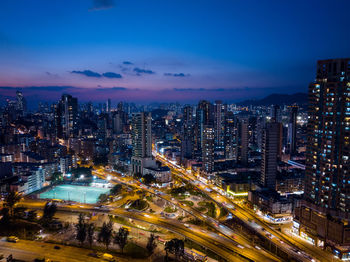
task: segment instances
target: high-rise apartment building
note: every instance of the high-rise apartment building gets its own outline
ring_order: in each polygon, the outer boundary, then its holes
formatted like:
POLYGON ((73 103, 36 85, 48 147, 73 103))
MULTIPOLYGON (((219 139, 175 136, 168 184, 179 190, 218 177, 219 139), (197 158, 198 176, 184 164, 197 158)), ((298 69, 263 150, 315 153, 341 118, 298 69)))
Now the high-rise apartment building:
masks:
POLYGON ((280 123, 274 122, 270 122, 266 124, 266 125, 263 131, 262 142, 262 154, 261 173, 261 177, 260 181, 262 186, 270 189, 275 190, 276 181, 277 165, 279 147, 280 127, 280 123))
POLYGON ((290 117, 288 125, 288 137, 289 151, 291 155, 294 155, 297 151, 296 135, 297 133, 297 122, 298 106, 292 106, 291 109, 290 117))
POLYGON ((213 106, 210 102, 203 100, 201 100, 198 105, 197 107, 196 114, 196 118, 194 140, 194 150, 200 155, 201 155, 202 145, 203 147, 203 142, 204 128, 207 126, 213 126, 214 124, 214 111, 213 106))
POLYGON ((106 107, 107 113, 110 113, 111 111, 111 99, 107 99, 106 107))
POLYGON ((248 164, 248 151, 249 137, 248 128, 249 124, 248 123, 248 119, 243 119, 240 119, 238 125, 238 138, 237 157, 237 161, 241 164, 245 166, 248 164))
POLYGON ((66 138, 73 137, 77 135, 78 129, 78 100, 70 95, 66 94, 63 94, 61 99, 55 107, 55 114, 56 136, 59 138, 66 138))
POLYGON ((300 235, 309 237, 317 246, 331 246, 340 257, 347 253, 350 258, 350 254, 350 208, 350 85, 350 59, 331 59, 318 61, 316 79, 309 87, 308 133, 306 157, 305 200, 295 211, 295 220, 298 224, 298 231, 300 235))
POLYGON ((141 112, 141 113, 134 115, 132 121, 132 170, 133 173, 143 173, 143 168, 151 164, 152 160, 153 162, 152 155, 152 141, 151 122, 152 120, 151 113, 141 112))
POLYGON ((214 118, 215 138, 215 146, 218 150, 223 151, 224 151, 224 129, 225 117, 227 113, 227 105, 222 103, 222 101, 218 100, 219 101, 215 101, 214 108, 214 118))
POLYGON ((235 121, 234 114, 231 112, 227 112, 225 119, 224 126, 224 142, 225 158, 228 159, 233 159, 236 154, 235 153, 235 121))
POLYGON ((214 151, 215 137, 215 133, 214 128, 209 126, 205 126, 203 132, 203 138, 202 159, 202 170, 208 174, 212 173, 214 170, 214 151))
POLYGON ((22 92, 20 91, 16 91, 16 110, 20 112, 23 115, 24 114, 26 110, 27 104, 22 92))
POLYGON ((193 154, 193 108, 190 106, 185 106, 183 110, 183 123, 181 133, 181 160, 184 161, 185 159, 189 159, 192 158, 193 154))

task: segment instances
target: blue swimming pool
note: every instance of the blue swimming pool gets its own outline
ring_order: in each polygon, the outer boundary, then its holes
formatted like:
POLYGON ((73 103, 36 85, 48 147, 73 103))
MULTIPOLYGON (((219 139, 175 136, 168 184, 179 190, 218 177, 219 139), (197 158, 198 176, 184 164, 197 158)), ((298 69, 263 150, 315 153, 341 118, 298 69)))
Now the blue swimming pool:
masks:
POLYGON ((40 199, 58 199, 78 202, 83 203, 93 204, 97 202, 100 195, 110 192, 108 188, 103 188, 87 186, 67 185, 58 185, 47 191, 40 194, 40 199))

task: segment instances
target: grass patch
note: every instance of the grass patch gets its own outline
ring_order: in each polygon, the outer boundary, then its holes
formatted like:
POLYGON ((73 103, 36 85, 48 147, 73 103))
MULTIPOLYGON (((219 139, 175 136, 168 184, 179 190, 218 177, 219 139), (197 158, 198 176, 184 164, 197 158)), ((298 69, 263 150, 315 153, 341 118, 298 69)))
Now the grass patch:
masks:
POLYGON ((199 206, 206 207, 208 211, 207 210, 207 215, 211 217, 216 218, 216 207, 214 203, 212 202, 210 202, 202 201, 198 203, 199 206))
POLYGON ((7 222, 6 223, 1 221, 0 225, 0 229, 1 235, 5 235, 8 236, 12 235, 17 236, 20 238, 27 239, 35 239, 35 238, 38 234, 40 229, 42 229, 41 225, 37 223, 31 222, 25 220, 19 219, 12 219, 7 222))
POLYGON ((200 220, 196 218, 192 218, 188 220, 188 222, 194 225, 201 226, 203 225, 203 222, 200 220))
POLYGON ((220 207, 220 213, 219 218, 220 218, 224 217, 228 215, 228 212, 226 208, 222 207, 220 207))
POLYGON ((176 199, 183 200, 184 200, 188 197, 184 195, 178 195, 174 197, 178 198, 176 199))
POLYGON ((208 209, 205 207, 195 207, 196 210, 200 212, 204 212, 208 209))
POLYGON ((181 201, 181 203, 185 204, 187 206, 193 207, 192 206, 195 204, 191 201, 190 201, 184 200, 186 201, 181 201))
POLYGON ((177 210, 177 208, 172 208, 169 206, 168 206, 163 210, 167 213, 175 213, 177 210))
POLYGON ((139 199, 138 199, 134 201, 133 202, 130 206, 130 208, 138 210, 143 210, 147 208, 148 208, 149 205, 148 204, 145 200, 139 199))
POLYGON ((125 246, 124 251, 124 253, 129 256, 133 258, 142 259, 146 258, 148 257, 148 253, 146 249, 132 242, 130 242, 125 246))

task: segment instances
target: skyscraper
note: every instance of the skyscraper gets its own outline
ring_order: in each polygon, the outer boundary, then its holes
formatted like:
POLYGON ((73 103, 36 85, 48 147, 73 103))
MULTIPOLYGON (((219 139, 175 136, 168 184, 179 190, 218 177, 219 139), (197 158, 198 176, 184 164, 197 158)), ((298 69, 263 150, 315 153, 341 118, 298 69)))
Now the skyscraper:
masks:
POLYGON ((73 137, 77 135, 78 129, 78 100, 70 95, 64 93, 61 98, 61 99, 55 107, 55 116, 56 134, 58 138, 66 138, 73 137))
POLYGON ((16 110, 20 112, 21 116, 22 115, 25 113, 27 104, 22 92, 20 91, 16 91, 16 110))
POLYGON ((281 111, 281 109, 279 105, 273 105, 271 109, 271 113, 270 115, 272 120, 276 122, 281 122, 282 118, 281 111))
POLYGON ((185 106, 183 112, 183 123, 181 133, 181 160, 184 161, 184 159, 188 159, 192 158, 193 152, 192 153, 193 147, 193 108, 190 106, 185 106))
POLYGON ((111 111, 111 99, 108 99, 107 102, 106 106, 107 112, 108 113, 112 112, 111 111))
POLYGON ((248 119, 240 119, 238 125, 238 138, 237 157, 237 161, 243 165, 246 166, 248 163, 248 145, 249 141, 248 126, 248 119))
POLYGON ((328 209, 338 209, 345 212, 350 212, 350 175, 349 171, 350 157, 350 137, 350 68, 349 60, 336 59, 338 60, 326 60, 318 62, 316 81, 309 86, 309 106, 308 139, 307 150, 305 195, 308 201, 328 209))
POLYGON ((147 166, 152 160, 152 140, 151 123, 152 119, 151 117, 151 113, 142 112, 133 116, 132 123, 132 172, 135 173, 143 173, 143 167, 147 166))
POLYGON ((263 131, 262 142, 262 154, 261 173, 261 177, 260 181, 263 186, 270 189, 275 190, 276 180, 277 165, 279 140, 280 134, 280 123, 274 122, 270 122, 266 124, 266 125, 263 131))
POLYGON ((202 145, 203 147, 203 141, 204 127, 208 127, 209 126, 213 127, 214 123, 214 113, 213 106, 210 102, 203 100, 201 100, 198 105, 197 107, 196 114, 196 121, 194 139, 194 149, 197 153, 197 154, 201 155, 202 145))
POLYGON ((290 119, 288 125, 288 141, 290 154, 293 155, 295 154, 297 150, 296 143, 296 134, 297 130, 296 128, 297 122, 298 106, 292 106, 291 109, 290 119))
MULTIPOLYGON (((346 246, 350 245, 350 161, 350 59, 331 59, 318 61, 316 79, 309 87, 308 131, 306 155, 305 202, 295 210, 295 220, 300 223, 299 234, 306 235, 317 245, 327 245, 337 249, 336 245, 346 246)), ((341 251, 350 252, 350 247, 346 248, 341 251)))
POLYGON ((225 158, 228 159, 233 159, 235 154, 234 150, 235 136, 235 120, 233 112, 227 112, 225 119, 224 126, 224 138, 225 158))
POLYGON ((215 138, 215 147, 221 151, 222 150, 223 152, 224 148, 224 126, 225 118, 227 111, 227 105, 222 103, 222 101, 218 100, 219 101, 215 101, 214 110, 214 118, 215 138))
POLYGON ((209 174, 213 172, 214 170, 214 147, 215 135, 214 128, 209 126, 205 126, 203 132, 203 138, 202 159, 202 170, 209 174))

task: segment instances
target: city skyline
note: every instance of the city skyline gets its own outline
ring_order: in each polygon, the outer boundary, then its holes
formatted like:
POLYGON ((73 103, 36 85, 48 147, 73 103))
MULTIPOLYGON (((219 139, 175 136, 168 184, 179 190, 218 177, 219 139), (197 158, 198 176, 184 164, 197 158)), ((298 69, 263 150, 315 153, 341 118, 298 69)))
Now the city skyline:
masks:
POLYGON ((108 98, 135 102, 174 101, 192 102, 202 99, 221 99, 227 101, 239 101, 251 98, 259 98, 274 93, 306 92, 308 83, 313 81, 315 63, 318 59, 350 56, 348 49, 350 37, 343 33, 350 25, 345 12, 350 7, 348 1, 338 1, 331 5, 326 1, 294 1, 292 5, 273 0, 270 6, 256 1, 252 3, 223 1, 218 4, 211 1, 205 1, 200 3, 179 1, 176 5, 166 1, 162 3, 154 1, 94 1, 62 1, 50 4, 44 1, 31 1, 30 7, 19 1, 3 1, 0 22, 4 25, 0 30, 0 53, 2 60, 0 75, 0 91, 4 98, 15 95, 16 90, 21 90, 29 100, 43 100, 56 101, 64 92, 79 97, 81 101, 104 101, 108 98))
POLYGON ((349 0, 244 1, 240 0, 163 1, 119 0, 3 0, 0 8, 0 260, 19 261, 120 261, 257 262, 285 261, 306 262, 350 261, 350 39, 349 0))

